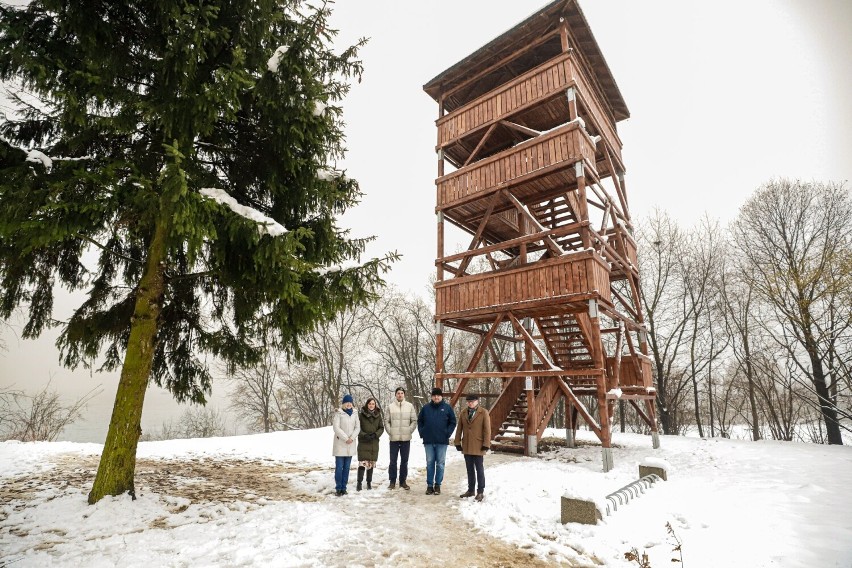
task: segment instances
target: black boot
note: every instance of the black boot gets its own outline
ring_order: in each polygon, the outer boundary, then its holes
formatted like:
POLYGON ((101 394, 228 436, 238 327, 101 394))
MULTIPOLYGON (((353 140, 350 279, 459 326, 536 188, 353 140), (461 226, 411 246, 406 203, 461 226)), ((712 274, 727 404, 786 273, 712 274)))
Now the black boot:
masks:
POLYGON ((361 492, 362 488, 362 484, 364 477, 365 469, 363 466, 359 466, 357 472, 357 481, 356 490, 361 492))
POLYGON ((371 468, 366 471, 366 475, 367 489, 371 491, 372 487, 371 485, 373 474, 373 468, 371 468))

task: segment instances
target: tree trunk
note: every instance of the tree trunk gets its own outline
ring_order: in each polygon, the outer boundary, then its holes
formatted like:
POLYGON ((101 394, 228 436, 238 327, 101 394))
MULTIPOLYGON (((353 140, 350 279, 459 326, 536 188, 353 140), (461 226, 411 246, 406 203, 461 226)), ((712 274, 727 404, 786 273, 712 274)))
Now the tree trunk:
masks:
POLYGON ((127 350, 116 395, 115 403, 108 432, 97 473, 87 502, 94 504, 106 495, 118 495, 128 491, 135 500, 134 478, 137 445, 141 432, 141 420, 143 405, 153 360, 160 313, 163 305, 165 283, 163 262, 166 252, 167 220, 162 218, 157 223, 152 241, 149 247, 147 262, 138 289, 127 350))
POLYGON ((749 402, 752 418, 753 441, 758 441, 761 439, 759 419, 755 394, 754 373, 751 360, 750 349, 748 338, 744 335, 744 344, 746 368, 746 372, 748 387, 749 402))
POLYGON ((821 411, 826 427, 827 439, 829 444, 839 445, 843 445, 836 409, 830 397, 830 394, 826 384, 824 370, 821 361, 817 354, 815 346, 812 351, 809 347, 809 350, 813 372, 812 379, 816 393, 818 397, 821 411))

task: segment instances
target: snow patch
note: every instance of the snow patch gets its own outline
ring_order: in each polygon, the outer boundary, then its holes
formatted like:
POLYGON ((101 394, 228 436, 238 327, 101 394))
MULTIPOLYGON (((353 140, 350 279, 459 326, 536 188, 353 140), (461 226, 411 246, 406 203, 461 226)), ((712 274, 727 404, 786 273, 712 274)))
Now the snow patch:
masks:
POLYGON ((230 208, 235 213, 258 224, 258 229, 261 234, 267 234, 273 237, 279 236, 284 234, 288 231, 275 220, 252 208, 239 203, 225 191, 217 188, 204 188, 199 191, 206 198, 211 199, 230 208))
POLYGON ((277 48, 273 54, 269 59, 267 63, 267 67, 270 72, 277 73, 279 68, 280 62, 284 55, 288 52, 289 46, 285 44, 277 48))
POLYGON ((647 467, 652 467, 661 469, 667 472, 672 471, 672 468, 668 461, 664 459, 651 456, 641 459, 640 465, 647 467))
POLYGON ((315 101, 313 108, 313 116, 319 116, 323 114, 328 106, 323 102, 319 101, 315 101))
POLYGON ((38 163, 42 163, 49 172, 52 168, 53 160, 41 151, 33 149, 28 151, 27 154, 26 161, 38 163))

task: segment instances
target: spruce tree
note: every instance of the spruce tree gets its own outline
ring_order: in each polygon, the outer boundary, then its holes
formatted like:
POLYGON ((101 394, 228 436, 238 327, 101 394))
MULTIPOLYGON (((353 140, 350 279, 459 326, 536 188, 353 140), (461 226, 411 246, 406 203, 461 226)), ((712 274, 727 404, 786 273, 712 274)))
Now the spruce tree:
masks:
POLYGON ((332 50, 327 5, 314 8, 298 0, 178 1, 33 0, 25 7, 0 6, 0 79, 12 89, 17 110, 0 124, 0 318, 23 306, 27 317, 23 337, 35 338, 51 325, 62 326, 58 344, 61 363, 72 368, 80 365, 122 370, 111 421, 89 502, 134 490, 133 478, 144 396, 150 380, 172 392, 178 400, 204 404, 211 387, 209 355, 237 366, 258 361, 269 329, 294 357, 299 357, 299 337, 324 318, 372 297, 395 254, 357 265, 366 243, 339 229, 335 218, 359 200, 359 184, 333 168, 345 149, 339 101, 363 70, 357 54, 364 40, 338 54, 332 50), (53 296, 58 288, 85 291, 85 298, 66 322, 52 320, 53 296))

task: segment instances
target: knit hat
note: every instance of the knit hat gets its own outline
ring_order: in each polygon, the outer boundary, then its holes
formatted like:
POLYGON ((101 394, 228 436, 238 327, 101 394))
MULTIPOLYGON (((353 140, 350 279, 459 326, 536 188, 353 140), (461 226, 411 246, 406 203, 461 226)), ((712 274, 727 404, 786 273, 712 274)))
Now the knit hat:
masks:
POLYGON ((343 404, 348 403, 354 403, 354 400, 351 394, 347 394, 343 396, 342 402, 343 404))
POLYGON ((440 388, 434 387, 431 392, 431 396, 442 396, 442 391, 440 388))
POLYGON ((475 394, 468 394, 466 397, 466 401, 472 401, 479 400, 479 396, 475 394))

